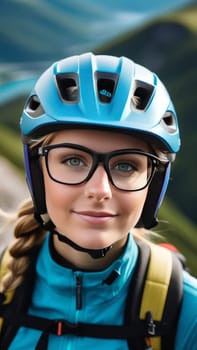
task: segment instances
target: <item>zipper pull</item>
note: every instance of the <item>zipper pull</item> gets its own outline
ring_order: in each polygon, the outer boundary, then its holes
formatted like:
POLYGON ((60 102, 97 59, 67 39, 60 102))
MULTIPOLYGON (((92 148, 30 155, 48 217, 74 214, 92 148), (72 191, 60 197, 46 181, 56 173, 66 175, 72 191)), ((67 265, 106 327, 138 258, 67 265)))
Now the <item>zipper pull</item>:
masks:
POLYGON ((76 308, 77 310, 81 310, 82 308, 82 277, 83 276, 80 275, 76 276, 76 308))

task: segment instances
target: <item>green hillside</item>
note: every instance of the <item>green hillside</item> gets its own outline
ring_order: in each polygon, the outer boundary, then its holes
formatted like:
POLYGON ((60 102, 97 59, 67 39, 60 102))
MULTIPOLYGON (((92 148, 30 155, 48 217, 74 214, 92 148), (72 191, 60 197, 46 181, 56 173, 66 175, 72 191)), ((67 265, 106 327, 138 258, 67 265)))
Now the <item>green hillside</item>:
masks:
POLYGON ((191 223, 191 221, 180 211, 170 202, 167 197, 162 205, 159 214, 159 223, 157 227, 156 225, 155 231, 161 235, 167 241, 173 244, 186 256, 187 264, 191 272, 197 277, 197 268, 196 259, 197 245, 196 240, 197 226, 191 223))
POLYGON ((19 135, 15 131, 11 130, 6 127, 1 125, 0 130, 0 155, 6 158, 14 165, 18 168, 19 172, 22 172, 23 170, 22 148, 22 146, 19 135))
POLYGON ((193 204, 197 202, 197 188, 196 184, 197 170, 196 152, 197 146, 197 139, 196 135, 197 125, 197 106, 196 102, 197 90, 196 78, 197 74, 197 66, 196 62, 197 52, 197 6, 196 4, 183 10, 164 17, 162 17, 135 31, 131 31, 94 51, 98 53, 105 53, 119 56, 124 55, 129 57, 152 70, 156 71, 159 76, 164 82, 168 88, 176 108, 179 119, 182 143, 182 148, 173 168, 173 182, 169 189, 169 196, 176 206, 184 212, 197 224, 196 206, 193 204))

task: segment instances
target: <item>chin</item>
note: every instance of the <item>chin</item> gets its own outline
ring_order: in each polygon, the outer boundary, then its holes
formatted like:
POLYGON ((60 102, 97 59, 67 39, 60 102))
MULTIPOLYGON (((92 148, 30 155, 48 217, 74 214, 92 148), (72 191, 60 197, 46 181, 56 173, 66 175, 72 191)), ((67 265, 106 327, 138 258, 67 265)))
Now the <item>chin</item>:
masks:
MULTIPOLYGON (((85 248, 90 249, 103 249, 112 245, 113 245, 119 241, 121 241, 125 238, 127 237, 114 237, 114 233, 112 238, 109 233, 105 233, 99 232, 100 233, 96 233, 88 234, 88 237, 82 237, 85 239, 78 240, 76 243, 85 248)), ((74 240, 74 236, 72 239, 74 240)))

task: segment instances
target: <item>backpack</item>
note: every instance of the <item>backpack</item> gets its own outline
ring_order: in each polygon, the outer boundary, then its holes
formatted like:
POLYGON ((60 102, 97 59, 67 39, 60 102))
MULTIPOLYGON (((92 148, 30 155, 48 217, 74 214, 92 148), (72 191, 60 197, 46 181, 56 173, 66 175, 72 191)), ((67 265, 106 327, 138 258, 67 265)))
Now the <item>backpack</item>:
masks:
MULTIPOLYGON (((35 278, 35 268, 37 256, 39 251, 38 247, 31 252, 30 259, 30 264, 23 281, 20 286, 4 295, 0 293, 0 325, 1 329, 0 338, 0 346, 1 350, 7 350, 20 326, 28 327, 43 331, 42 332, 35 350, 46 350, 48 343, 48 337, 50 333, 60 336, 66 334, 73 334, 77 336, 110 339, 127 339, 128 347, 133 350, 166 350, 173 349, 177 323, 182 297, 182 289, 183 267, 177 256, 167 249, 154 244, 146 244, 138 242, 139 250, 139 255, 134 274, 132 278, 126 302, 125 315, 125 320, 124 324, 120 326, 112 325, 100 325, 89 323, 72 324, 65 320, 53 320, 26 314, 31 300, 35 278)), ((7 250, 3 256, 0 269, 0 278, 6 273, 6 262, 9 254, 7 250)), ((112 273, 111 282, 115 278, 112 273)))

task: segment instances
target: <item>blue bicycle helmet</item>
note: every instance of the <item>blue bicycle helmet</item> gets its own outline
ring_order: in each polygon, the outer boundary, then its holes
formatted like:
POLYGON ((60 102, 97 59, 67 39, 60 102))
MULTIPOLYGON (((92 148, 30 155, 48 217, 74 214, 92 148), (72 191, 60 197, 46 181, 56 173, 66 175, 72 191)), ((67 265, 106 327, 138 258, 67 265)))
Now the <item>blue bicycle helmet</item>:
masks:
POLYGON ((153 148, 165 153, 168 161, 163 164, 162 170, 156 173, 150 185, 147 197, 138 226, 149 228, 153 227, 157 222, 157 212, 165 194, 169 179, 171 162, 175 153, 179 151, 180 145, 179 129, 175 110, 173 104, 165 87, 156 75, 144 67, 125 57, 116 57, 104 55, 93 55, 91 52, 77 56, 69 57, 55 63, 41 75, 27 101, 20 122, 22 136, 24 145, 25 163, 27 179, 34 203, 36 217, 46 213, 45 196, 42 175, 37 158, 32 156, 29 147, 31 140, 63 128, 97 128, 114 130, 141 137, 151 144, 153 148))

